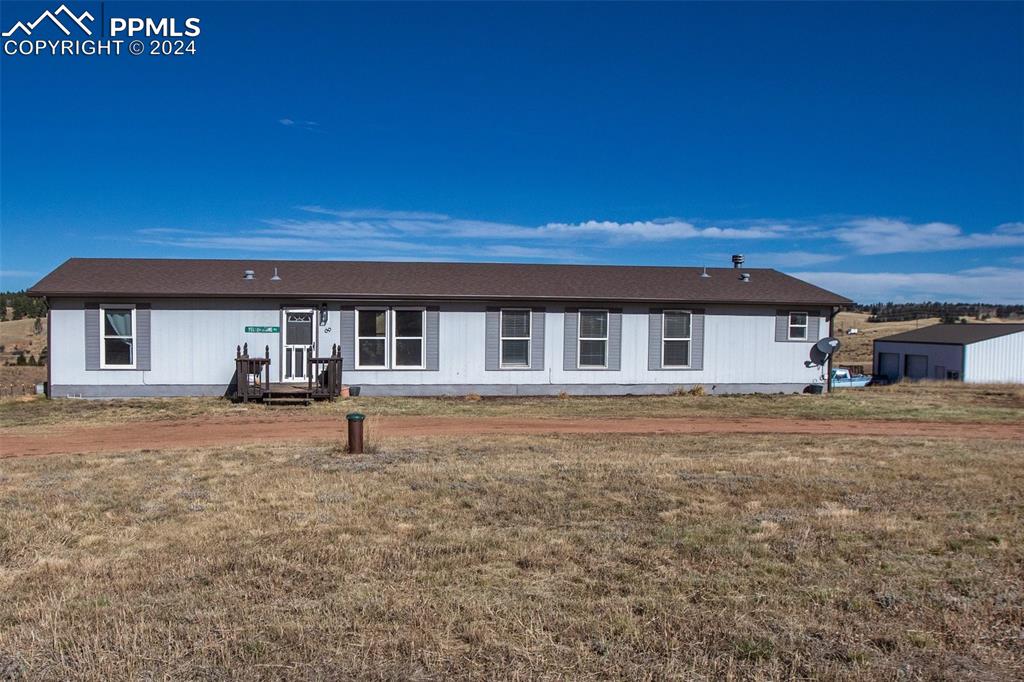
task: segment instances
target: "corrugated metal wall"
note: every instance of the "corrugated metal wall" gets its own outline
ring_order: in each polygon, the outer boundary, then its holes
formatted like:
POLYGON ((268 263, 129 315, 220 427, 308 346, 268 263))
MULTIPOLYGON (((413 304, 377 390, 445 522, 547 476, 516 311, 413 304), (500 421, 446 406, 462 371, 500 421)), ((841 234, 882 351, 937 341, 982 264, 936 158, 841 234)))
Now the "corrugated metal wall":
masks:
POLYGON ((967 346, 966 357, 966 381, 974 383, 1024 383, 1024 332, 1016 333, 980 342, 967 346))

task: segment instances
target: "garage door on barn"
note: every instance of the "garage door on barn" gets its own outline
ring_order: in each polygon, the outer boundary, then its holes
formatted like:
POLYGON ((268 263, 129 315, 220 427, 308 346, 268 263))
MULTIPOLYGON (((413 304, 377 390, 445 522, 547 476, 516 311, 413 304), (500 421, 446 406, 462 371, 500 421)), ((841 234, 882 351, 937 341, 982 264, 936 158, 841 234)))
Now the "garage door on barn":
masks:
POLYGON ((920 380, 928 377, 928 355, 908 354, 905 357, 904 377, 913 380, 920 380))
POLYGON ((887 377, 891 381, 897 381, 900 375, 899 368, 899 361, 900 357, 898 353, 891 353, 883 352, 879 354, 879 366, 878 373, 883 376, 887 377))

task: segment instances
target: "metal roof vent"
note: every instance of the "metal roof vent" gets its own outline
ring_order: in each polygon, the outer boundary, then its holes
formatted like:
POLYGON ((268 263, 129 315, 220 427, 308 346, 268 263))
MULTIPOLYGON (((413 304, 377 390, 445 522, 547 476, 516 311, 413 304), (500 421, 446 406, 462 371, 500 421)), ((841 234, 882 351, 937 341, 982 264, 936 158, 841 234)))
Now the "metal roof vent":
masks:
POLYGON ((707 269, 705 265, 702 272, 700 276, 702 278, 710 278, 711 276, 707 271, 707 269))
POLYGON ((734 267, 736 269, 740 268, 744 263, 745 261, 743 254, 734 254, 731 259, 734 267))
POLYGON ((739 279, 743 282, 750 282, 751 277, 749 273, 741 273, 739 279))
POLYGON ((278 274, 277 268, 275 266, 273 274, 271 278, 271 281, 279 281, 282 279, 281 278, 278 274))
POLYGON ((255 278, 255 272, 252 270, 245 270, 244 273, 243 278, 246 280, 254 280, 255 278))

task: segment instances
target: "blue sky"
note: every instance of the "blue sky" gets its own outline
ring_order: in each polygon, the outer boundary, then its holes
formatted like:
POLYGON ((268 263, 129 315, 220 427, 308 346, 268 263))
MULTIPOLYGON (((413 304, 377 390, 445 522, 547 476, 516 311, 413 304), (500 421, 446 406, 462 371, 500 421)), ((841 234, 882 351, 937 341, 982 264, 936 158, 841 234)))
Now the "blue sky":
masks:
MULTIPOLYGON (((70 256, 327 258, 534 261, 724 266, 739 251, 751 267, 778 267, 860 300, 1024 300, 1024 3, 923 4, 520 4, 154 3, 106 2, 105 16, 200 17, 196 56, 0 57, 0 288, 24 288, 70 256)), ((61 4, 3 2, 0 11, 3 30, 61 4)), ((69 9, 100 16, 99 2, 67 2, 69 9)))

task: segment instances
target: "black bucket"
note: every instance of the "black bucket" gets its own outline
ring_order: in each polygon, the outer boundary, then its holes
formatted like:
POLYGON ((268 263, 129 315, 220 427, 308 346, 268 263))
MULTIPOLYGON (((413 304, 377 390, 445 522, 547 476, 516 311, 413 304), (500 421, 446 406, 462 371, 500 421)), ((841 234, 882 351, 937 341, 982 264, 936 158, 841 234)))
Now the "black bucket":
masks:
POLYGON ((824 386, 820 384, 813 384, 805 387, 804 393, 809 394, 818 395, 823 394, 824 386))
POLYGON ((349 386, 349 393, 350 397, 358 397, 360 394, 360 386, 349 386))

